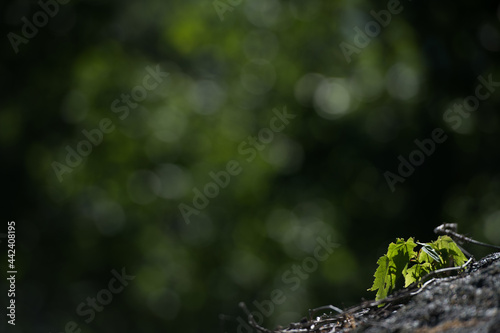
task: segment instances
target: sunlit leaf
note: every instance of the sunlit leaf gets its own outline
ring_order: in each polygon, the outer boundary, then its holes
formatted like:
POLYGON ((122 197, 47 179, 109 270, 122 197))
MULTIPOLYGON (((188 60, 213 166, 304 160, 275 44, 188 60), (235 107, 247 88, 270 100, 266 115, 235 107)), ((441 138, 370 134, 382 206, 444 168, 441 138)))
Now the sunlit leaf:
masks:
POLYGON ((377 300, 385 298, 395 286, 396 277, 394 268, 394 264, 387 255, 383 255, 385 256, 380 257, 377 263, 379 265, 374 275, 375 279, 372 287, 367 290, 372 291, 377 291, 376 298, 377 300))
MULTIPOLYGON (((433 260, 441 264, 443 263, 443 261, 439 254, 433 247, 431 244, 419 243, 418 244, 422 246, 422 251, 423 251, 433 260)), ((420 261, 425 262, 423 261, 431 262, 424 256, 422 256, 422 257, 423 260, 420 261)))
POLYGON ((403 275, 405 288, 414 283, 419 284, 422 278, 431 272, 435 270, 447 267, 459 266, 466 262, 466 257, 451 238, 447 236, 443 236, 431 243, 425 243, 415 242, 412 237, 405 241, 399 237, 395 243, 389 243, 387 254, 383 256, 377 261, 378 267, 374 275, 375 279, 373 284, 369 291, 377 291, 376 300, 382 299, 388 296, 396 287, 399 280, 403 275), (417 256, 414 250, 418 243, 422 247, 417 256))

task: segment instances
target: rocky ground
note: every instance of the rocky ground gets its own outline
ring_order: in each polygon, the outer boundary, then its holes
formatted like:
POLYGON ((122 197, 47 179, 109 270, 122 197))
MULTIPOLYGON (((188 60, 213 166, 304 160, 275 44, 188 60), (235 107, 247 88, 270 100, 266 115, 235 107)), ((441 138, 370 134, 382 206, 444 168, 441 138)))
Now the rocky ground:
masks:
POLYGON ((408 303, 403 305, 398 309, 385 316, 383 311, 376 309, 372 314, 367 313, 365 318, 359 318, 357 327, 353 332, 417 332, 421 333, 448 332, 500 332, 500 253, 495 253, 472 265, 470 269, 460 276, 438 280, 410 299, 408 303))
POLYGON ((373 302, 366 302, 346 310, 341 314, 335 313, 292 324, 287 328, 278 331, 262 330, 266 332, 295 333, 312 332, 324 333, 329 332, 363 332, 367 333, 384 332, 413 332, 417 333, 466 332, 476 332, 493 333, 500 332, 500 252, 488 256, 470 265, 464 272, 454 276, 432 280, 422 289, 404 290, 397 294, 390 297, 385 305, 380 307, 373 302))

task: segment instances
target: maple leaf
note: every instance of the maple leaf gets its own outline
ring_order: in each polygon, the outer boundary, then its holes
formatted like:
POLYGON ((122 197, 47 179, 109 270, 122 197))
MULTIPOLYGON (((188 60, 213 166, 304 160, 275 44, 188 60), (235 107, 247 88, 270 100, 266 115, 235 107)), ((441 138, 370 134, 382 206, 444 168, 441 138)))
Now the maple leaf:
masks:
POLYGON ((405 288, 414 283, 419 284, 422 278, 433 271, 444 267, 461 266, 468 260, 453 240, 448 236, 440 236, 437 240, 431 243, 423 243, 415 242, 413 238, 409 238, 406 242, 403 238, 398 238, 395 243, 389 243, 387 254, 379 258, 377 262, 378 266, 374 274, 374 281, 372 286, 368 291, 377 291, 376 300, 384 299, 395 289, 398 281, 403 277, 405 288), (418 254, 414 250, 418 244, 421 248, 418 254))

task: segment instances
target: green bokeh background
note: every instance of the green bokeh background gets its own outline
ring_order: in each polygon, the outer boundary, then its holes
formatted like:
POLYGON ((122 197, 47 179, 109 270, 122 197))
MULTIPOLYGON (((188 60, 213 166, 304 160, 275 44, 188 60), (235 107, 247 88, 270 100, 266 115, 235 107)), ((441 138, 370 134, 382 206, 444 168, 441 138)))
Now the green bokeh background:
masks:
MULTIPOLYGON (((8 220, 16 220, 17 326, 1 324, 7 332, 63 332, 67 322, 74 321, 83 332, 221 332, 220 313, 231 317, 224 322, 226 332, 246 332, 235 319, 245 317, 237 303, 244 301, 252 312, 277 289, 283 291, 286 302, 276 305, 262 325, 271 328, 301 319, 310 308, 331 304, 343 308, 375 295, 365 290, 370 287, 378 258, 396 237, 414 237, 421 241, 434 240, 433 228, 446 221, 459 223, 459 230, 481 241, 500 244, 499 112, 500 90, 493 92, 456 130, 442 118, 447 109, 475 92, 479 75, 500 81, 500 8, 497 1, 400 1, 401 11, 348 63, 339 46, 342 41, 354 45, 355 27, 364 30, 372 11, 387 10, 388 1, 254 0, 237 2, 220 18, 211 1, 74 1, 62 5, 36 35, 14 52, 7 33, 21 34, 23 15, 31 20, 42 9, 36 1, 8 1, 2 4, 2 48, 0 120, 0 146, 2 150, 2 232, 6 232, 8 220), (383 175, 387 171, 397 173, 399 154, 406 158, 417 147, 413 141, 427 139, 435 128, 442 128, 448 138, 392 193, 383 175), (243 170, 187 224, 179 210, 179 204, 192 205, 194 191, 212 181, 208 173, 223 171, 230 160, 239 161, 243 170), (75 311, 78 305, 107 287, 113 269, 123 269, 136 278, 87 324, 75 311), (115 126, 78 166, 58 180, 52 163, 65 163, 67 145, 74 149, 105 117, 115 126), (149 66, 170 73, 123 121, 111 109, 113 101, 142 83, 149 66), (237 147, 269 126, 275 110, 285 109, 296 117, 249 163, 237 147), (282 275, 313 255, 320 236, 339 245, 294 291, 282 275)), ((2 262, 6 265, 7 242, 2 241, 2 262)), ((6 287, 1 290, 2 307, 7 304, 6 287)), ((472 248, 478 257, 487 252, 472 248)))

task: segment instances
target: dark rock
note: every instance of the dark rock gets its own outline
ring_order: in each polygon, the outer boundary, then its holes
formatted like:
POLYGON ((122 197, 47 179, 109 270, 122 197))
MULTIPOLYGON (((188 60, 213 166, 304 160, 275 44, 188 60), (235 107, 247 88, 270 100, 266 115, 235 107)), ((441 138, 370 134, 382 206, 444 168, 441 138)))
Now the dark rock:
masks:
MULTIPOLYGON (((357 326, 352 332, 417 332, 422 333, 455 332, 480 332, 489 333, 500 332, 500 253, 494 253, 473 264, 468 270, 460 275, 436 280, 421 292, 414 296, 405 304, 388 315, 384 314, 384 308, 375 308, 366 313, 359 316, 355 315, 357 326)), ((349 331, 350 330, 344 329, 336 332, 349 331)))
POLYGON ((444 332, 463 333, 479 332, 486 333, 500 333, 500 253, 494 253, 472 264, 463 272, 458 275, 441 278, 436 278, 427 282, 423 288, 404 289, 383 300, 385 304, 381 307, 377 306, 382 302, 369 301, 346 310, 341 314, 332 314, 315 317, 300 323, 292 324, 287 328, 278 331, 260 330, 264 332, 294 333, 298 332, 319 333, 355 332, 360 333, 394 332, 405 333, 440 333, 444 332))

